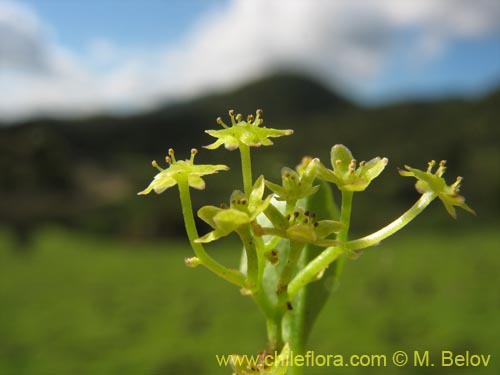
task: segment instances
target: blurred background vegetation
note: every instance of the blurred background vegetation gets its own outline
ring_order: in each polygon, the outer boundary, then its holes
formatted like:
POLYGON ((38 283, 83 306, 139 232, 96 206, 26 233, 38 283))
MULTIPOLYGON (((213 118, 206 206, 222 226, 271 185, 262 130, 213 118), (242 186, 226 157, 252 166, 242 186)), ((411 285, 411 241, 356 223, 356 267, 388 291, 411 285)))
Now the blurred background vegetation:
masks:
MULTIPOLYGON (((438 202, 411 228, 348 265, 341 286, 326 308, 311 339, 311 347, 321 353, 390 353, 395 350, 471 351, 493 355, 491 368, 481 370, 488 374, 500 370, 495 354, 498 347, 500 300, 499 292, 498 219, 500 180, 499 116, 500 90, 474 101, 456 100, 408 102, 372 108, 359 107, 305 76, 279 73, 231 92, 202 98, 127 117, 96 116, 73 121, 39 119, 0 129, 0 223, 0 374, 205 374, 230 373, 217 367, 214 354, 253 353, 262 350, 265 339, 264 322, 250 300, 204 270, 184 268, 183 258, 192 254, 184 237, 177 194, 173 189, 159 196, 138 197, 135 193, 147 185, 156 171, 149 166, 152 159, 162 160, 168 148, 175 147, 178 157, 188 156, 189 150, 212 142, 203 130, 218 127, 214 119, 232 107, 246 115, 262 107, 266 126, 295 129, 293 136, 276 140, 274 147, 253 150, 255 174, 265 173, 270 180, 279 181, 281 165, 295 166, 303 155, 319 156, 327 163, 331 145, 344 142, 361 161, 377 155, 389 157, 390 165, 366 193, 355 196, 353 231, 358 235, 380 227, 418 198, 411 180, 398 177, 397 168, 407 164, 422 168, 429 159, 449 160, 448 181, 464 175, 464 195, 479 215, 474 218, 460 211, 458 223, 449 218, 438 202)), ((241 187, 237 152, 201 150, 198 161, 224 163, 233 167, 227 174, 207 177, 207 191, 193 191, 194 205, 225 202, 233 189, 241 187)), ((220 248, 211 247, 215 256, 236 267, 240 254, 239 246, 230 239, 220 248)), ((384 373, 422 373, 420 369, 387 368, 384 373)), ((362 369, 338 370, 342 373, 379 373, 379 369, 362 369)), ((310 374, 331 373, 321 369, 311 369, 310 374)), ((437 366, 426 373, 445 373, 437 366)))

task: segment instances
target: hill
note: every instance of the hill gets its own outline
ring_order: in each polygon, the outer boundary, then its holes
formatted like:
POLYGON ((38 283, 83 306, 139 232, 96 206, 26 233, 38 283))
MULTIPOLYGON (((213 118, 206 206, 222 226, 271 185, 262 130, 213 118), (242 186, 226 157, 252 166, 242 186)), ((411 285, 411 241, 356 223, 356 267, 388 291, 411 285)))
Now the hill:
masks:
MULTIPOLYGON (((376 201, 389 202, 383 209, 368 210, 366 225, 371 225, 381 217, 388 217, 413 196, 413 190, 396 175, 395 168, 405 163, 422 168, 429 159, 448 159, 450 166, 450 180, 460 173, 465 177, 465 192, 471 205, 480 212, 482 218, 496 218, 499 207, 500 171, 497 161, 500 157, 500 130, 498 123, 500 108, 500 91, 474 101, 453 99, 434 102, 407 102, 376 108, 362 108, 331 92, 320 84, 305 77, 288 74, 280 74, 252 83, 231 92, 222 93, 162 107, 154 111, 127 117, 95 116, 90 118, 61 120, 39 119, 8 127, 0 127, 0 195, 0 222, 15 228, 21 240, 42 223, 55 222, 107 233, 125 233, 130 236, 144 236, 177 233, 181 224, 176 220, 178 208, 171 196, 140 199, 134 193, 146 184, 155 172, 147 166, 152 158, 162 160, 169 146, 176 148, 181 156, 192 147, 199 147, 212 141, 202 130, 218 127, 214 119, 231 108, 246 114, 262 107, 266 126, 295 129, 295 136, 276 141, 276 147, 254 151, 254 160, 258 171, 269 173, 278 181, 280 165, 295 165, 303 154, 318 156, 326 161, 331 144, 346 143, 361 160, 377 155, 390 157, 391 165, 383 184, 374 184, 373 193, 376 201), (392 202, 389 194, 395 194, 400 201, 392 202)), ((234 167, 229 176, 237 178, 237 154, 218 150, 214 152, 203 152, 199 157, 205 162, 223 162, 234 167)), ((207 193, 217 202, 226 201, 227 190, 240 186, 227 186, 228 179, 212 178, 207 193)), ((194 205, 214 201, 196 193, 194 205)))

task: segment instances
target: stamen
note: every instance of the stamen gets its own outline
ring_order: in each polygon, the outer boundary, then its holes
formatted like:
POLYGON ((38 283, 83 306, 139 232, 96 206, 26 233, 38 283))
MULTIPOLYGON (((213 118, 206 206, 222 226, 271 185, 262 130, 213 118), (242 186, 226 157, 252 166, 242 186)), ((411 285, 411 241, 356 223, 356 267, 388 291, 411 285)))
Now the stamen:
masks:
POLYGON ((428 173, 432 173, 432 170, 436 162, 434 161, 436 160, 432 160, 428 162, 427 174, 428 173))
POLYGON ((237 124, 236 123, 234 116, 235 118, 235 112, 232 108, 230 111, 229 109, 229 115, 231 119, 231 122, 233 126, 237 124))
POLYGON ((224 128, 228 128, 228 127, 223 121, 221 117, 218 117, 216 120, 216 122, 224 128))
POLYGON ((363 160, 363 162, 362 160, 359 164, 359 167, 363 167, 366 163, 367 162, 363 160))
POLYGON ((166 156, 165 159, 165 161, 168 163, 166 164, 171 164, 172 162, 172 160, 170 156, 166 156))
POLYGON ((459 192, 461 183, 463 179, 461 176, 459 176, 455 179, 457 180, 450 186, 453 190, 453 191, 457 193, 459 192))
POLYGON ((171 147, 168 151, 168 155, 169 154, 171 158, 173 163, 175 163, 176 162, 174 150, 171 147))
POLYGON ((151 163, 153 167, 159 170, 159 171, 163 171, 164 169, 160 167, 156 161, 157 160, 153 160, 151 163))
POLYGON ((247 121, 248 123, 252 123, 254 120, 254 116, 251 114, 247 116, 247 121))
POLYGON ((243 118, 242 114, 240 113, 241 114, 237 114, 236 117, 235 116, 237 122, 241 122, 243 118))
POLYGON ((350 162, 348 167, 349 173, 354 173, 356 169, 356 163, 357 163, 356 159, 352 159, 351 162, 350 162))
POLYGON ((445 173, 446 169, 446 160, 442 160, 441 162, 440 160, 439 166, 436 172, 436 176, 441 177, 445 173))
POLYGON ((192 164, 194 162, 194 158, 195 156, 198 152, 199 151, 195 148, 191 149, 191 155, 190 160, 192 164))

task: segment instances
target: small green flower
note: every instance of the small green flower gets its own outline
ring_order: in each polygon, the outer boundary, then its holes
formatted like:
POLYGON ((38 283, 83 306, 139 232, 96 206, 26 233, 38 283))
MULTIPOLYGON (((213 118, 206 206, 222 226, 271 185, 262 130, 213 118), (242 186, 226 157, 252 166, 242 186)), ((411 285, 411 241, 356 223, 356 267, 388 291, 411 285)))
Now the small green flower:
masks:
POLYGON ((255 221, 256 217, 264 211, 269 205, 272 195, 270 195, 263 199, 265 185, 263 176, 260 176, 255 183, 248 200, 244 193, 238 190, 233 191, 230 200, 230 208, 225 207, 205 206, 198 211, 198 216, 210 226, 215 229, 195 241, 198 243, 208 243, 228 235, 234 231, 238 232, 241 227, 255 221))
POLYGON ((428 192, 432 192, 436 194, 442 202, 449 214, 454 218, 456 218, 456 213, 455 206, 463 209, 472 214, 476 214, 474 210, 465 203, 465 198, 457 193, 459 193, 462 177, 457 177, 456 181, 451 185, 447 185, 445 180, 442 176, 446 170, 446 161, 442 159, 435 173, 431 172, 436 163, 433 159, 428 164, 427 171, 412 168, 406 165, 404 170, 400 170, 399 172, 402 176, 413 177, 417 179, 415 186, 418 192, 422 194, 428 192))
POLYGON ((198 151, 195 149, 191 149, 191 159, 176 161, 173 149, 169 149, 169 156, 166 157, 166 161, 169 165, 169 167, 165 169, 161 168, 156 161, 152 161, 152 166, 156 168, 160 171, 146 189, 138 193, 138 195, 144 195, 148 194, 152 191, 159 194, 167 189, 176 185, 182 180, 186 180, 191 187, 201 190, 205 189, 205 183, 201 176, 217 173, 218 171, 230 169, 228 166, 222 165, 194 165, 194 158, 198 151))
POLYGON ((331 220, 324 220, 316 221, 316 215, 308 210, 299 207, 292 215, 287 215, 288 225, 286 229, 268 228, 255 225, 254 229, 257 235, 274 235, 301 243, 307 243, 323 247, 334 246, 339 245, 339 241, 328 238, 332 233, 337 233, 344 228, 343 224, 337 221, 331 220))
POLYGON ((297 172, 289 168, 285 167, 281 170, 282 182, 282 186, 266 181, 266 186, 277 195, 276 199, 283 201, 296 201, 311 195, 317 192, 319 188, 319 185, 313 186, 314 179, 316 175, 317 168, 320 162, 317 158, 313 159, 309 157, 304 157, 300 165, 296 167, 297 172))
POLYGON ((237 149, 242 144, 252 147, 267 146, 274 145, 270 138, 285 136, 293 134, 293 130, 283 130, 261 127, 263 122, 262 115, 262 110, 257 110, 255 118, 251 115, 247 116, 247 121, 242 121, 242 114, 235 115, 233 110, 229 110, 229 115, 231 119, 231 126, 226 125, 220 117, 217 119, 217 123, 221 125, 224 129, 218 130, 207 130, 204 132, 218 139, 213 143, 204 147, 212 150, 224 145, 226 149, 231 150, 237 149))
POLYGON ((357 161, 353 157, 349 149, 343 145, 339 144, 332 147, 331 152, 331 158, 332 170, 328 169, 321 163, 318 167, 317 177, 325 181, 333 183, 341 190, 358 192, 366 189, 373 179, 375 179, 384 169, 388 162, 387 158, 376 157, 367 162, 363 161, 357 165, 357 161))

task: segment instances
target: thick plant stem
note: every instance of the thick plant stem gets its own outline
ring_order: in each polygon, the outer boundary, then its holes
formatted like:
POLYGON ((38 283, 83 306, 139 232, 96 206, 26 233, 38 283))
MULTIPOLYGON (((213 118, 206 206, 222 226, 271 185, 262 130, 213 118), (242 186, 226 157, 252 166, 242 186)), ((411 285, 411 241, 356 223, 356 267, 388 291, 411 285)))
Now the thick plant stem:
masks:
POLYGON ((267 324, 268 346, 268 350, 271 352, 277 351, 280 352, 283 346, 282 331, 282 318, 281 314, 267 319, 267 324))
POLYGON ((392 235, 404 227, 409 223, 425 209, 437 196, 434 192, 428 192, 423 194, 415 204, 403 214, 385 227, 369 235, 356 240, 350 241, 346 243, 346 247, 350 250, 358 250, 379 244, 383 240, 392 235))
MULTIPOLYGON (((342 269, 344 260, 341 256, 344 252, 343 246, 336 246, 334 247, 328 247, 315 258, 305 267, 300 271, 290 283, 288 287, 288 295, 291 301, 298 293, 301 289, 315 278, 327 267, 334 261, 337 260, 335 277, 338 278, 342 269)), ((347 191, 342 191, 342 198, 341 213, 340 220, 343 224, 343 228, 339 233, 337 237, 338 240, 343 242, 347 240, 348 236, 352 206, 353 192, 347 191)))
POLYGON ((241 159, 242 171, 244 190, 246 196, 249 197, 252 190, 253 181, 252 176, 251 158, 250 153, 250 147, 244 144, 240 144, 239 146, 241 159))
POLYGON ((278 283, 277 289, 277 293, 280 299, 288 297, 286 292, 294 271, 300 258, 301 253, 305 245, 306 244, 294 241, 290 241, 290 251, 288 255, 287 259, 280 276, 278 283))
POLYGON ((194 242, 199 236, 197 231, 193 213, 189 187, 187 180, 183 181, 181 179, 178 183, 183 216, 186 230, 192 248, 200 262, 203 265, 211 271, 224 279, 240 287, 245 287, 245 276, 240 272, 235 270, 231 270, 222 265, 208 255, 202 244, 196 243, 194 242))
MULTIPOLYGON (((342 197, 340 217, 340 222, 344 225, 343 229, 339 232, 337 236, 337 240, 345 243, 348 239, 348 235, 350 227, 351 214, 352 210, 352 202, 354 193, 350 191, 342 191, 342 197)), ((345 257, 340 256, 334 265, 335 269, 334 276, 334 284, 338 283, 341 273, 342 273, 345 261, 345 257)))
POLYGON ((256 245, 255 239, 252 234, 249 224, 237 231, 244 245, 245 250, 247 259, 247 288, 253 292, 257 291, 259 285, 258 280, 259 262, 256 245))

